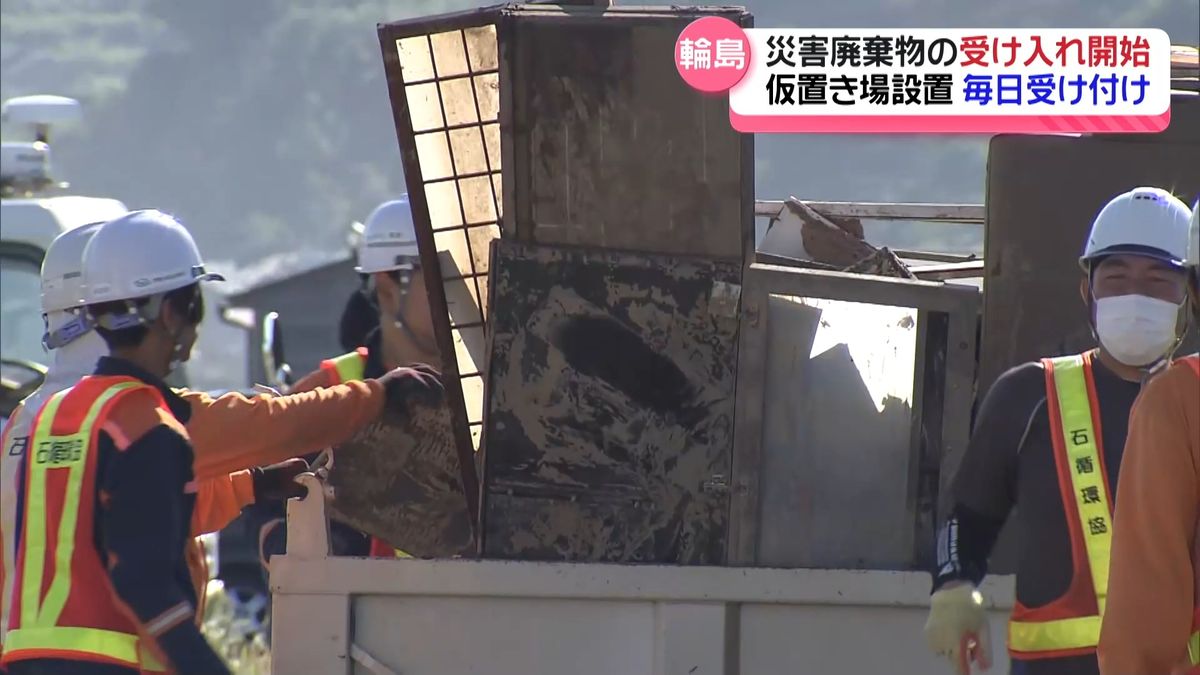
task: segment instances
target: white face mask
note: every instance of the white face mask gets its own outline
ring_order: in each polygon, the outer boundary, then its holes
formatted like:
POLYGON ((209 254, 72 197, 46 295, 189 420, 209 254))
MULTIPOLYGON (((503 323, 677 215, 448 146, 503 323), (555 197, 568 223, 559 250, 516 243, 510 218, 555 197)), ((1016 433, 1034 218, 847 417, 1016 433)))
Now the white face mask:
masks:
POLYGON ((1177 341, 1176 332, 1180 305, 1147 296, 1132 294, 1096 299, 1095 328, 1100 343, 1107 352, 1123 364, 1136 367, 1151 365, 1164 357, 1177 341))

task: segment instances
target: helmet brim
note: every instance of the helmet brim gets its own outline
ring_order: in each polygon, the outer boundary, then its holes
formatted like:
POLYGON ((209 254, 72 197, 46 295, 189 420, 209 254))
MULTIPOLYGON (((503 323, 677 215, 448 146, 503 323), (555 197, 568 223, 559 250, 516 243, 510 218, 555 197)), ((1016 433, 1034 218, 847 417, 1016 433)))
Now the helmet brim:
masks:
POLYGON ((1157 260, 1177 269, 1183 270, 1187 269, 1187 261, 1159 248, 1133 244, 1121 244, 1107 247, 1093 252, 1089 255, 1079 259, 1080 265, 1086 270, 1092 265, 1107 257, 1115 255, 1132 255, 1157 260))

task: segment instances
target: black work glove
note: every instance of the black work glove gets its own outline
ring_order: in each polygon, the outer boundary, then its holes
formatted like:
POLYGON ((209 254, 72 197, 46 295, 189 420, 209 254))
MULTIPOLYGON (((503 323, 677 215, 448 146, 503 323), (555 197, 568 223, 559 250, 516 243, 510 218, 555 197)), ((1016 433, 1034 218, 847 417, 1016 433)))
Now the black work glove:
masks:
POLYGON ((263 467, 256 467, 251 469, 256 503, 280 501, 295 497, 302 498, 306 496, 307 492, 306 488, 295 481, 296 476, 309 470, 309 465, 304 459, 294 458, 279 463, 263 467))
POLYGON ((412 366, 396 368, 377 379, 385 387, 386 407, 394 411, 405 413, 409 404, 415 402, 434 407, 440 404, 444 397, 444 389, 439 372, 427 364, 413 364, 412 366))

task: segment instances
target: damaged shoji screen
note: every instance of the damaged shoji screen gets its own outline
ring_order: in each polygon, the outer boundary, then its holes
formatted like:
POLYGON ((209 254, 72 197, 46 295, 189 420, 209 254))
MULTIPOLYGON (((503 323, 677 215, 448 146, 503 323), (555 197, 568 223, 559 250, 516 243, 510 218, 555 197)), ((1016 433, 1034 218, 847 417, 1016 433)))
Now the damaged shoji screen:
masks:
POLYGON ((500 236, 501 190, 498 53, 495 25, 489 25, 401 38, 397 43, 405 93, 410 112, 415 145, 439 263, 466 414, 474 445, 478 450, 483 414, 483 377, 485 357, 484 325, 487 312, 487 279, 490 242, 500 236))

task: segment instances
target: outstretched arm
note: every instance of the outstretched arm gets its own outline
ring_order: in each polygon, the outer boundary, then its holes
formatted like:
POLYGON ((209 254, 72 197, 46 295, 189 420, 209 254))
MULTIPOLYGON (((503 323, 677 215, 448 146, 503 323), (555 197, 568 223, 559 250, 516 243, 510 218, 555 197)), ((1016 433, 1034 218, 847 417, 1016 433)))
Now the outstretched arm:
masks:
POLYGON ((380 415, 385 399, 383 386, 372 380, 354 382, 278 397, 262 394, 250 397, 237 393, 230 393, 215 399, 201 392, 184 392, 184 398, 191 404, 192 416, 187 427, 195 453, 194 466, 197 480, 202 481, 256 466, 274 464, 289 458, 307 455, 346 441, 380 415))

